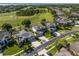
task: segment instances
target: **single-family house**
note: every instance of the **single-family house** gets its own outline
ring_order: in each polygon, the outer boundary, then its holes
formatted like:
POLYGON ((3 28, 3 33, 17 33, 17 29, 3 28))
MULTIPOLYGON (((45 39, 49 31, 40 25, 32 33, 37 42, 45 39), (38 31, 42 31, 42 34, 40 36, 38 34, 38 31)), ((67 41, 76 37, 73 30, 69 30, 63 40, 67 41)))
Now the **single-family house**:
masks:
POLYGON ((67 49, 62 47, 59 52, 56 53, 55 56, 72 56, 72 55, 67 49))
POLYGON ((79 42, 77 42, 75 43, 70 45, 70 50, 75 54, 73 55, 79 56, 79 42))
POLYGON ((59 25, 64 25, 68 24, 72 25, 73 24, 71 20, 66 19, 58 17, 57 16, 56 24, 59 25))
POLYGON ((18 34, 16 34, 16 37, 18 37, 17 40, 16 40, 19 45, 19 46, 23 46, 26 42, 28 39, 28 42, 33 35, 34 34, 26 30, 21 30, 21 32, 20 30, 18 34))
POLYGON ((59 17, 64 17, 64 13, 60 10, 62 9, 57 8, 53 9, 56 11, 56 15, 59 17))
POLYGON ((41 26, 37 25, 39 26, 32 26, 33 33, 34 32, 38 33, 37 34, 37 36, 41 36, 44 35, 44 34, 47 30, 45 26, 41 26))
POLYGON ((5 36, 2 38, 2 42, 3 41, 5 45, 9 47, 13 45, 13 41, 10 37, 9 39, 9 36, 5 36))
POLYGON ((6 46, 10 47, 13 43, 13 40, 9 38, 9 32, 4 31, 0 31, 0 51, 3 51, 6 47, 6 46))
POLYGON ((0 38, 1 40, 4 36, 8 36, 9 34, 9 32, 5 31, 0 31, 0 38))
POLYGON ((71 14, 71 18, 74 19, 79 19, 79 12, 74 12, 71 14))
POLYGON ((4 50, 4 46, 5 46, 4 42, 0 40, 0 52, 3 52, 4 50))
POLYGON ((52 32, 53 32, 57 31, 56 24, 54 23, 46 22, 45 25, 47 28, 48 29, 52 32))

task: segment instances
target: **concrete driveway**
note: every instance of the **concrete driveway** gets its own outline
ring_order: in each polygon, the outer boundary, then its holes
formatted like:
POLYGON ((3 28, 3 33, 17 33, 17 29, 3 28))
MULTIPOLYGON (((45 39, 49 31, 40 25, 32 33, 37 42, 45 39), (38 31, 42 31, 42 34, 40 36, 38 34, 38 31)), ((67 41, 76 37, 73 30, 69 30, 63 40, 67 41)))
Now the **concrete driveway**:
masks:
POLYGON ((48 38, 44 37, 46 36, 40 36, 42 37, 37 37, 44 43, 46 42, 49 41, 48 38))

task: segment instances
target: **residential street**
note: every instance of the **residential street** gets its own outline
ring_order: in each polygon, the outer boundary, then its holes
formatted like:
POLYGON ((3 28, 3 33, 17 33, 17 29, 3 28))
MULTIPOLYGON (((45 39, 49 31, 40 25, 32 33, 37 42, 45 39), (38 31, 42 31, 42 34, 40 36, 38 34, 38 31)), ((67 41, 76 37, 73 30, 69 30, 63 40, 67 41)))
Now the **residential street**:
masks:
MULTIPOLYGON (((37 51, 38 52, 44 49, 44 47, 45 47, 51 44, 56 40, 60 38, 62 38, 68 35, 73 34, 77 32, 79 32, 79 30, 77 30, 73 31, 67 32, 57 37, 51 39, 45 43, 41 45, 34 49, 36 50, 33 52, 37 51)), ((31 55, 34 55, 35 53, 34 54, 32 53, 31 55)))

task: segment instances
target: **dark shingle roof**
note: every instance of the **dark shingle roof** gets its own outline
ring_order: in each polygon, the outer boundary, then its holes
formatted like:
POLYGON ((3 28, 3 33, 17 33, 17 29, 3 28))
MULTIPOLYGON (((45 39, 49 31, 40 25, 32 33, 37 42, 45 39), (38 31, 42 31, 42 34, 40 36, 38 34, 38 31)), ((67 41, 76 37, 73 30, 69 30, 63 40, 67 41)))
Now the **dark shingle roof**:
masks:
POLYGON ((67 24, 69 21, 69 23, 73 21, 70 20, 61 18, 57 18, 56 22, 64 24, 67 24))

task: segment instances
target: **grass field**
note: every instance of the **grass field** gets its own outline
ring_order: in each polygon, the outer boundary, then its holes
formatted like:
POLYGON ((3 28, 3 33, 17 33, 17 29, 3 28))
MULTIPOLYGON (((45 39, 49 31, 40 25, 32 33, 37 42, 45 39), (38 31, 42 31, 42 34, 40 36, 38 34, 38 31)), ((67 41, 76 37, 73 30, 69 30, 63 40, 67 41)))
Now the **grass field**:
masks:
POLYGON ((0 14, 0 28, 2 24, 5 23, 9 23, 13 25, 14 26, 18 26, 16 25, 21 24, 22 20, 26 19, 30 19, 32 22, 32 24, 36 24, 40 23, 41 19, 45 19, 44 18, 51 22, 52 22, 54 18, 52 14, 48 12, 39 14, 36 14, 32 16, 16 16, 15 12, 10 12, 12 13, 6 13, 0 14))

